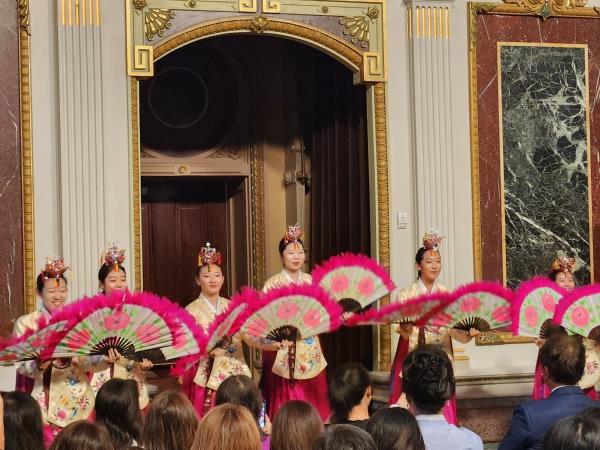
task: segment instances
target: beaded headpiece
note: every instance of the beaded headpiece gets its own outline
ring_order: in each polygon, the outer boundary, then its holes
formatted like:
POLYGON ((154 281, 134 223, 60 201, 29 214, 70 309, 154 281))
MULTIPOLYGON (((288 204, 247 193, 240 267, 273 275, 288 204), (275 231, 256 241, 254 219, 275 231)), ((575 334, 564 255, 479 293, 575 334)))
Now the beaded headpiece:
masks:
POLYGON ((299 224, 298 224, 288 226, 286 231, 283 237, 284 243, 287 245, 292 242, 295 243, 295 247, 297 248, 298 242, 303 235, 304 234, 299 224))
POLYGON ((55 278, 55 286, 58 288, 60 281, 61 276, 70 268, 65 266, 64 259, 61 257, 48 257, 44 268, 41 273, 41 274, 46 281, 51 278, 55 278))
POLYGON ((118 272, 119 270, 119 266, 124 262, 125 258, 125 250, 118 247, 117 243, 112 243, 104 252, 102 259, 104 265, 113 266, 113 271, 118 272))
POLYGON ((431 230, 423 236, 423 247, 427 250, 433 251, 435 254, 439 253, 439 247, 443 238, 437 230, 431 230))
POLYGON ((221 266, 222 258, 221 253, 218 252, 215 247, 211 246, 210 242, 207 242, 205 247, 202 247, 198 256, 198 267, 208 266, 208 271, 211 271, 211 265, 213 264, 221 266))
POLYGON ((570 258, 566 256, 561 256, 556 258, 552 263, 551 268, 551 272, 557 272, 572 273, 576 263, 576 261, 574 258, 570 258))

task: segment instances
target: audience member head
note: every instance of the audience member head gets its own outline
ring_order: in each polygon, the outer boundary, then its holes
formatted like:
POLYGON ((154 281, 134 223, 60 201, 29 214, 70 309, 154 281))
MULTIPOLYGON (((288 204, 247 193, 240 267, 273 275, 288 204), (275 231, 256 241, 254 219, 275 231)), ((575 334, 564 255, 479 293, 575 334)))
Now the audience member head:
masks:
POLYGON ((455 391, 455 381, 451 362, 447 355, 439 346, 424 345, 409 353, 403 362, 402 377, 403 389, 406 394, 412 411, 416 414, 438 414, 446 402, 451 398, 455 391))
POLYGON ((255 419, 246 407, 240 405, 236 405, 227 403, 218 406, 211 410, 202 420, 198 426, 191 450, 261 450, 262 446, 260 433, 255 419))
POLYGON ((248 409, 256 421, 258 421, 261 413, 262 401, 262 397, 260 391, 256 382, 246 375, 237 375, 229 377, 221 383, 216 393, 216 405, 228 403, 244 406, 248 409))
POLYGON ((193 441, 195 432, 198 424, 196 413, 193 406, 187 397, 179 392, 166 391, 156 396, 148 408, 142 433, 141 442, 142 447, 147 450, 178 450, 190 448, 193 441))
POLYGON ((353 425, 341 425, 331 425, 316 439, 313 445, 313 450, 378 450, 372 437, 364 430, 353 425))
POLYGON ((539 355, 545 381, 551 389, 556 386, 561 385, 575 385, 581 378, 583 374, 585 365, 585 350, 581 338, 577 336, 570 336, 555 333, 548 338, 540 350, 539 355))
POLYGON ((545 435, 543 442, 542 450, 595 450, 600 448, 600 408, 591 408, 581 412, 577 415, 565 418, 555 423, 545 435))
POLYGON ((134 441, 139 442, 141 434, 142 422, 139 403, 139 399, 138 386, 136 381, 113 378, 102 385, 96 396, 95 405, 96 422, 104 426, 110 434, 113 446, 117 449, 131 445, 134 441))
POLYGON ((425 450, 425 445, 417 422, 415 418, 410 412, 403 408, 393 407, 378 410, 370 419, 367 425, 367 430, 374 440, 378 450, 425 450))
POLYGON ((278 411, 274 418, 271 435, 270 450, 311 450, 314 442, 324 428, 321 418, 315 408, 307 402, 299 400, 292 400, 284 404, 278 411))
POLYGON ((361 407, 367 415, 364 419, 368 418, 368 409, 371 399, 371 390, 369 374, 367 370, 360 364, 356 363, 348 363, 337 368, 330 383, 329 396, 330 405, 333 412, 331 420, 331 424, 340 423, 348 420, 354 408, 361 407))
POLYGON ((23 392, 9 392, 3 395, 4 408, 3 418, 5 437, 5 448, 12 450, 44 450, 43 435, 43 427, 41 410, 38 404, 30 395, 23 392))
POLYGON ((100 425, 86 421, 79 421, 71 424, 64 428, 57 436, 50 447, 50 450, 115 450, 110 440, 110 437, 106 429, 100 425))

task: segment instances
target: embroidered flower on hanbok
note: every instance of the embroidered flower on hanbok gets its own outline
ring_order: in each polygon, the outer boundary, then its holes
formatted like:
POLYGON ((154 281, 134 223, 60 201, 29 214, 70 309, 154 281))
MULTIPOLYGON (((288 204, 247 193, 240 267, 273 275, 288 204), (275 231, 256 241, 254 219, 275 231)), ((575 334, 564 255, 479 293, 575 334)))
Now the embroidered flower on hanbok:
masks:
POLYGON ((67 381, 67 385, 71 387, 75 386, 79 384, 79 380, 76 376, 72 375, 68 377, 67 381))
POLYGON ((590 375, 595 373, 598 369, 598 362, 596 361, 588 361, 586 364, 585 369, 586 373, 590 375))
POLYGON ((66 419, 67 415, 67 413, 65 410, 61 409, 57 409, 55 413, 56 417, 61 420, 62 420, 66 419))

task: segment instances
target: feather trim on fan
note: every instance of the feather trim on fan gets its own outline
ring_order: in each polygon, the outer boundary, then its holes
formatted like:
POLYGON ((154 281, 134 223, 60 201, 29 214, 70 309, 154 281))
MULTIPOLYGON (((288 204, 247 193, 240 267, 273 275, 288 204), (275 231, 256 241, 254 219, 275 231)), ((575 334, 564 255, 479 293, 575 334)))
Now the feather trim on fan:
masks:
POLYGON ((546 322, 554 317, 558 301, 568 293, 546 277, 538 277, 521 284, 517 290, 516 294, 511 306, 512 314, 512 331, 514 335, 537 337, 542 337, 542 328, 546 327, 543 334, 547 334, 550 330, 546 322))
POLYGON ((86 355, 107 354, 109 349, 113 348, 123 355, 127 356, 140 351, 171 346, 175 340, 180 323, 178 319, 182 314, 182 308, 168 300, 149 293, 133 293, 127 292, 115 292, 112 296, 98 295, 80 300, 66 306, 51 316, 50 323, 65 320, 69 321, 67 330, 56 345, 49 348, 42 357, 48 359, 86 355))
POLYGON ((253 289, 245 286, 241 292, 233 296, 226 311, 218 315, 210 325, 207 334, 207 341, 203 351, 180 359, 171 370, 171 374, 175 376, 181 376, 197 362, 206 357, 210 352, 219 347, 224 348, 228 347, 230 338, 238 332, 241 326, 241 320, 243 315, 250 305, 254 304, 259 299, 259 293, 253 289))
POLYGON ((0 341, 0 365, 11 365, 16 362, 31 360, 40 358, 42 352, 46 348, 55 344, 62 334, 67 325, 67 321, 58 322, 49 327, 49 318, 41 317, 36 324, 37 330, 33 329, 28 329, 23 335, 0 341))
POLYGON ((290 380, 294 379, 296 340, 305 339, 316 336, 322 333, 334 331, 341 326, 342 308, 321 288, 317 285, 305 285, 290 285, 270 290, 262 296, 244 316, 241 331, 257 338, 269 339, 277 341, 291 340, 292 344, 289 350, 289 368, 290 380))
POLYGON ((340 303, 345 312, 356 312, 364 308, 395 289, 395 286, 384 267, 373 259, 362 254, 344 253, 332 257, 312 271, 313 282, 328 292, 330 296, 340 303))
POLYGON ((374 325, 396 323, 412 323, 418 326, 427 321, 430 317, 438 312, 446 305, 453 300, 452 294, 445 292, 437 292, 430 294, 425 294, 410 300, 404 301, 396 301, 378 310, 370 310, 363 313, 352 316, 346 322, 346 326, 367 325, 374 325))
POLYGON ((454 300, 445 306, 442 310, 427 321, 427 325, 459 329, 467 331, 471 328, 475 328, 483 332, 508 327, 511 323, 511 302, 514 296, 513 292, 498 283, 486 282, 475 282, 460 287, 452 293, 454 300))
POLYGON ((556 308, 556 312, 554 318, 554 323, 561 325, 568 330, 581 336, 588 337, 593 330, 600 324, 600 285, 591 285, 578 288, 563 297, 556 308))

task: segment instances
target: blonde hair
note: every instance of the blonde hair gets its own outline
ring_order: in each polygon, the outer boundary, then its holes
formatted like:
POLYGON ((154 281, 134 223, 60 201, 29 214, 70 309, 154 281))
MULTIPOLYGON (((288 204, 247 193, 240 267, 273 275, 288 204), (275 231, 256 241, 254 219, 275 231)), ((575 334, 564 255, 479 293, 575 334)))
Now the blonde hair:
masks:
POLYGON ((248 409, 243 406, 227 403, 216 407, 207 414, 199 424, 191 450, 261 450, 262 446, 261 439, 258 427, 254 418, 248 409))

